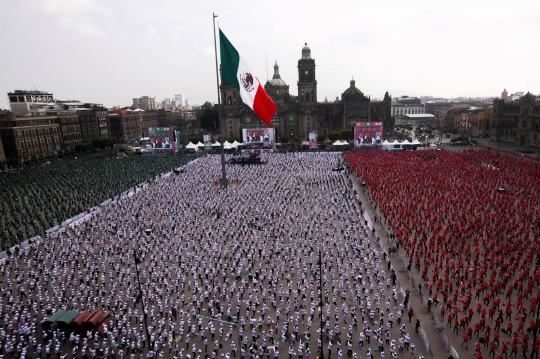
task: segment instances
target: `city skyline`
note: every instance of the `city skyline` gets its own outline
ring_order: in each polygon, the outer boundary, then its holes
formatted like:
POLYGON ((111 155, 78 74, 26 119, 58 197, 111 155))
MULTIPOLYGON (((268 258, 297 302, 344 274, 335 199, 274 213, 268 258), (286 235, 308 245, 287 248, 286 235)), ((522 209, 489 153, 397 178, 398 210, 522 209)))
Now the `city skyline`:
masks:
POLYGON ((499 96, 505 87, 510 94, 519 91, 540 94, 540 78, 535 61, 539 52, 533 45, 540 30, 540 7, 533 1, 521 1, 509 7, 507 3, 478 4, 456 0, 444 6, 427 1, 368 3, 347 1, 331 7, 320 7, 310 2, 285 3, 239 2, 228 4, 212 1, 201 1, 187 7, 174 1, 162 1, 148 9, 139 2, 88 0, 73 2, 62 0, 23 1, 3 3, 2 20, 6 31, 0 32, 0 40, 10 56, 1 56, 0 108, 8 108, 7 91, 34 89, 51 92, 58 98, 102 103, 108 106, 130 104, 133 97, 155 96, 158 101, 181 93, 194 105, 201 105, 206 101, 217 102, 214 50, 211 16, 215 10, 221 28, 263 83, 271 77, 274 61, 279 64, 281 77, 290 87, 290 93, 296 96, 297 62, 306 41, 316 61, 319 101, 336 99, 346 89, 353 76, 360 91, 373 98, 382 98, 387 89, 392 96, 408 95, 446 97, 499 96))

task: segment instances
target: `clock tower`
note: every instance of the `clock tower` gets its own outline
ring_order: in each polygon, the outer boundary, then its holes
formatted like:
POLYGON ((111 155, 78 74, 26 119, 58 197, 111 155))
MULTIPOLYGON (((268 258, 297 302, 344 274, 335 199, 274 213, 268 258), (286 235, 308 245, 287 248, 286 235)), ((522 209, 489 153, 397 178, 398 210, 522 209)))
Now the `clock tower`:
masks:
POLYGON ((302 104, 317 103, 317 83, 315 73, 315 60, 311 58, 311 52, 309 48, 306 43, 302 50, 302 56, 298 63, 298 95, 299 103, 302 104))
POLYGON ((315 60, 311 58, 311 51, 306 42, 302 50, 302 56, 298 63, 298 132, 296 137, 307 138, 309 133, 310 132, 318 128, 317 114, 318 114, 317 91, 317 84, 315 70, 315 60))

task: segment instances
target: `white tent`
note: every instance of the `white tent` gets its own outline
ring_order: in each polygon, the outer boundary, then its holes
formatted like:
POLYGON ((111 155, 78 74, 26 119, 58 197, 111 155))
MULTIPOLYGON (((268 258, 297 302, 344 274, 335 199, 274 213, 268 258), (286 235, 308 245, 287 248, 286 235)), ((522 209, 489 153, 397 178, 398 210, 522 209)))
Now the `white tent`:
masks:
POLYGON ((394 143, 391 143, 387 140, 385 140, 382 144, 382 146, 383 150, 388 151, 393 148, 394 148, 394 143))
POLYGON ((243 144, 236 141, 236 140, 231 144, 236 147, 244 145, 243 144))
POLYGON ((333 144, 333 146, 341 146, 348 145, 348 142, 344 140, 345 141, 336 140, 333 144))
POLYGON ((221 147, 221 144, 217 141, 213 144, 211 145, 214 147, 221 147))
POLYGON ((406 138, 404 141, 400 143, 402 146, 405 145, 410 145, 411 144, 406 138))
POLYGON ((233 145, 231 143, 226 140, 224 143, 224 148, 226 148, 228 146, 233 145))
POLYGON ((237 148, 237 146, 235 146, 232 144, 226 141, 224 144, 224 147, 222 147, 226 150, 233 149, 237 148))
POLYGON ((194 144, 191 142, 189 142, 189 144, 185 146, 185 149, 192 149, 196 151, 198 151, 198 147, 194 144))
POLYGON ((204 144, 203 143, 199 141, 196 145, 198 147, 204 147, 204 144))
POLYGON ((302 142, 302 144, 300 145, 305 146, 309 146, 310 143, 308 142, 302 142))
POLYGON ((416 139, 410 144, 415 145, 420 145, 421 143, 416 139))

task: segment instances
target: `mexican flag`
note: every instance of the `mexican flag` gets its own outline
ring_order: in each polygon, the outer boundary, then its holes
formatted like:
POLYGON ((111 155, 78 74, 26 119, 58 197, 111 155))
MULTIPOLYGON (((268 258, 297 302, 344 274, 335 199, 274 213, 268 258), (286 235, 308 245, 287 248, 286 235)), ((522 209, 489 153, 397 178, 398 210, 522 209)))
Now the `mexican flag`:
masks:
POLYGON ((220 43, 221 69, 223 80, 240 90, 240 95, 244 103, 248 105, 254 111, 257 116, 269 126, 271 126, 271 121, 276 111, 277 106, 266 92, 245 61, 220 29, 219 31, 220 43))

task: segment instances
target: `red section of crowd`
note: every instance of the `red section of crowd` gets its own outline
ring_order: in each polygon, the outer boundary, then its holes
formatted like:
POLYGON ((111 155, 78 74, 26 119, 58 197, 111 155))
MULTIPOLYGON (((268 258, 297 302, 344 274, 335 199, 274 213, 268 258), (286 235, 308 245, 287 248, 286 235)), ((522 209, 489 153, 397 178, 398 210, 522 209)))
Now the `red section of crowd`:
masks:
POLYGON ((455 152, 445 151, 436 153, 405 152, 347 153, 347 158, 360 181, 366 181, 366 190, 382 211, 393 231, 391 235, 399 241, 409 257, 410 269, 416 268, 433 298, 442 300, 439 317, 452 327, 456 335, 463 335, 464 345, 476 336, 476 358, 488 353, 490 357, 506 355, 527 357, 531 352, 540 350, 540 337, 533 343, 536 310, 540 295, 540 252, 540 165, 484 151, 455 152))

